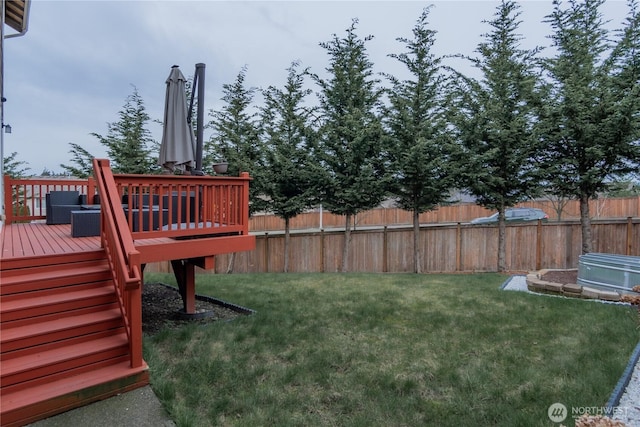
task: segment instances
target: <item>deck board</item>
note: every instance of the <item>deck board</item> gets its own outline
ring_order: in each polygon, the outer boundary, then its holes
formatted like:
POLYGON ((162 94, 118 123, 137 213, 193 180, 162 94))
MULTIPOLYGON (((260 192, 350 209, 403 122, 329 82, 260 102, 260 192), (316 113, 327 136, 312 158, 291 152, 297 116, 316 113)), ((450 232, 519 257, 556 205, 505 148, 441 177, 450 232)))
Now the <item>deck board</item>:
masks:
POLYGON ((3 260, 27 257, 56 255, 99 250, 100 246, 100 237, 81 237, 75 238, 71 236, 71 228, 69 224, 55 225, 48 225, 44 223, 23 223, 19 224, 3 225, 0 242, 1 256, 3 260))

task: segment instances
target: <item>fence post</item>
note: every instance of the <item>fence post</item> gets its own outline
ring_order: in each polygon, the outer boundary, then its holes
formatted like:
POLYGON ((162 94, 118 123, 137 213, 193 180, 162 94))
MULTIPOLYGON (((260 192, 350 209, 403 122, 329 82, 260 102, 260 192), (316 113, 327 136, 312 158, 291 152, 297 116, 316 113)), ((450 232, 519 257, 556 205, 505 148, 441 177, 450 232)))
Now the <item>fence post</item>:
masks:
POLYGON ((387 232, 388 228, 385 224, 383 231, 383 264, 382 269, 383 267, 383 273, 387 273, 388 271, 388 263, 387 259, 388 247, 387 232))
POLYGON ((536 270, 540 270, 541 268, 541 257, 542 253, 541 248, 542 222, 539 218, 537 222, 536 237, 536 270))
POLYGON ((264 249, 264 256, 265 272, 268 273, 269 271, 269 239, 268 232, 265 232, 264 249))
POLYGON ((461 243, 461 223, 459 222, 457 223, 456 236, 456 272, 460 271, 461 269, 461 256, 462 252, 461 243))
POLYGON ((325 234, 323 229, 321 229, 320 232, 321 241, 320 242, 320 247, 321 267, 321 272, 324 273, 325 271, 325 234))
POLYGON ((626 236, 626 255, 629 255, 628 256, 632 254, 632 217, 628 217, 627 219, 626 236))

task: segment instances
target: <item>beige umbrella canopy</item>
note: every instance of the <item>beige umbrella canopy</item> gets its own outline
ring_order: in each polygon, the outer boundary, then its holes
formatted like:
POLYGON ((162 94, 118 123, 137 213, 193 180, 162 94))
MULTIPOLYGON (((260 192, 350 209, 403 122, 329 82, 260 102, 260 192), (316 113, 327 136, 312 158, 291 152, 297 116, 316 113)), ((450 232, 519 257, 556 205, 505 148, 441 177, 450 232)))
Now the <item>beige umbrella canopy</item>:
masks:
POLYGON ((165 104, 163 132, 158 161, 158 165, 162 166, 166 172, 181 171, 191 171, 195 165, 195 139, 193 130, 187 119, 188 115, 186 92, 186 80, 178 66, 174 65, 166 82, 167 86, 165 104))

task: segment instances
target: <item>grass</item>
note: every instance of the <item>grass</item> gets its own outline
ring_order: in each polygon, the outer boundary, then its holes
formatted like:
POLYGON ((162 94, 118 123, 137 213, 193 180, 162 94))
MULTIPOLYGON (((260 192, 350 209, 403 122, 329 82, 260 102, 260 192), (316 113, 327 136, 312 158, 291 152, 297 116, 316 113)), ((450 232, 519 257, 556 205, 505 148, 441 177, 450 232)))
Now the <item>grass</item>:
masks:
MULTIPOLYGON (((455 275, 369 274, 198 275, 197 292, 257 310, 257 314, 228 322, 166 330, 144 340, 145 359, 150 365, 152 387, 178 426, 228 425, 233 426, 403 426, 426 425, 451 426, 541 426, 554 425, 547 416, 548 406, 558 401, 569 407, 604 406, 620 377, 640 336, 635 312, 629 307, 498 290, 507 277, 496 274, 455 275)), ((148 274, 146 280, 174 283, 172 275, 148 274)))

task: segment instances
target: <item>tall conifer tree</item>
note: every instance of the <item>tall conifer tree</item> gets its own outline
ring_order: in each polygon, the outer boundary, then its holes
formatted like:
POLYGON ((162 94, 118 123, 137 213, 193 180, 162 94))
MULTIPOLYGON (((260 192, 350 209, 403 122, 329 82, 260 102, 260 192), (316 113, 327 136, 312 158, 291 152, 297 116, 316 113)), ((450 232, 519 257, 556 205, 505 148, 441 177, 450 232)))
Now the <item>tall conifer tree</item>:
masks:
POLYGON ((59 165, 68 173, 77 178, 85 179, 93 174, 93 164, 92 164, 94 156, 87 150, 79 144, 74 143, 70 143, 71 149, 69 152, 72 156, 71 161, 72 165, 63 164, 59 165))
MULTIPOLYGON (((262 150, 260 144, 257 113, 251 110, 251 105, 256 89, 245 87, 246 68, 242 68, 233 83, 223 85, 222 109, 218 111, 210 111, 212 119, 208 126, 213 129, 213 135, 206 144, 205 149, 204 161, 209 165, 225 159, 228 163, 228 175, 237 176, 242 172, 248 172, 253 179, 249 187, 249 213, 251 214, 264 209, 264 200, 261 186, 264 181, 260 172, 262 150)), ((226 273, 234 272, 235 253, 230 256, 226 273)))
POLYGON ((318 169, 312 159, 314 131, 311 126, 314 109, 305 105, 305 98, 311 93, 311 89, 304 89, 304 77, 306 70, 298 72, 299 63, 293 63, 288 69, 287 81, 283 90, 272 86, 263 91, 265 104, 261 111, 263 145, 265 149, 263 173, 265 180, 262 187, 267 210, 284 219, 285 223, 284 272, 288 272, 290 240, 290 220, 318 202, 315 184, 318 169))
POLYGON ((379 205, 386 195, 386 177, 383 159, 383 148, 382 127, 379 115, 381 90, 378 86, 379 80, 374 78, 373 65, 367 54, 365 45, 372 37, 359 38, 356 33, 357 22, 354 18, 343 39, 336 35, 328 42, 319 43, 329 54, 329 65, 326 70, 329 76, 325 79, 316 75, 312 76, 320 88, 319 98, 322 115, 319 144, 317 152, 318 161, 324 172, 320 184, 323 205, 332 213, 345 216, 345 236, 340 270, 347 271, 351 238, 351 220, 357 214, 379 205))
POLYGON ((629 1, 629 16, 615 43, 610 42, 611 37, 600 10, 605 0, 569 0, 565 9, 560 1, 554 1, 554 11, 547 19, 555 32, 551 37, 557 55, 547 61, 547 70, 552 81, 544 115, 542 138, 547 148, 546 164, 551 190, 557 194, 567 194, 579 200, 582 236, 582 253, 589 253, 592 249, 590 201, 606 188, 611 179, 637 170, 640 151, 640 22, 637 1, 629 1))
POLYGON ((146 127, 150 119, 148 115, 142 98, 135 87, 133 93, 127 97, 123 109, 119 111, 119 121, 108 124, 108 132, 106 137, 96 133, 91 133, 107 148, 107 153, 111 161, 111 167, 114 173, 146 174, 158 172, 157 159, 152 156, 151 151, 152 147, 157 144, 146 127))
POLYGON ((436 58, 431 52, 435 39, 436 32, 427 28, 429 8, 425 8, 413 29, 413 39, 397 38, 406 46, 406 52, 390 55, 405 66, 411 77, 401 81, 392 76, 388 76, 392 84, 392 88, 389 92, 390 105, 387 112, 385 121, 391 137, 390 151, 392 160, 391 166, 394 176, 392 190, 398 207, 413 212, 414 272, 421 273, 421 257, 419 234, 419 214, 432 210, 449 199, 451 190, 455 185, 453 178, 455 169, 451 156, 453 146, 450 135, 447 131, 446 104, 446 79, 442 72, 441 58, 436 58))
POLYGON ((242 68, 233 83, 223 84, 223 107, 218 111, 210 111, 212 119, 208 126, 214 130, 210 140, 206 143, 204 159, 207 169, 212 164, 224 159, 228 162, 228 175, 237 177, 240 172, 247 172, 254 178, 250 186, 250 213, 262 210, 262 199, 258 196, 262 193, 259 189, 261 182, 259 175, 262 151, 260 147, 258 115, 256 111, 252 111, 252 102, 257 89, 252 87, 245 88, 246 68, 242 68))
POLYGON ((519 43, 522 38, 517 32, 519 25, 520 6, 515 1, 502 1, 492 21, 488 22, 493 29, 477 47, 480 58, 472 58, 473 65, 482 73, 481 81, 470 78, 463 79, 463 86, 459 94, 460 105, 459 114, 455 121, 462 150, 461 160, 465 163, 463 178, 466 187, 480 205, 498 211, 498 272, 506 269, 505 209, 536 194, 540 186, 539 166, 536 161, 539 147, 534 130, 539 102, 538 86, 540 81, 536 68, 535 56, 539 49, 525 50, 520 48, 519 43))

